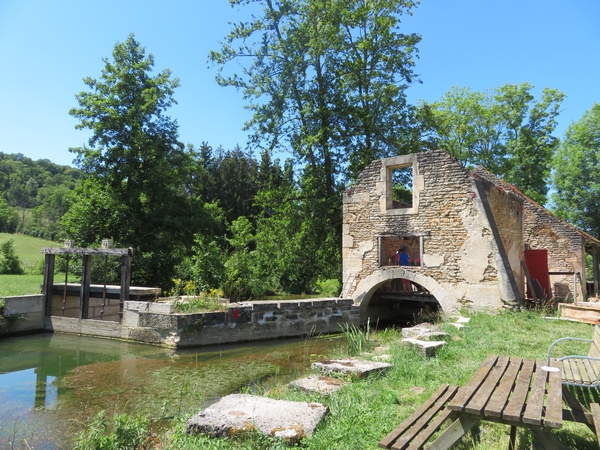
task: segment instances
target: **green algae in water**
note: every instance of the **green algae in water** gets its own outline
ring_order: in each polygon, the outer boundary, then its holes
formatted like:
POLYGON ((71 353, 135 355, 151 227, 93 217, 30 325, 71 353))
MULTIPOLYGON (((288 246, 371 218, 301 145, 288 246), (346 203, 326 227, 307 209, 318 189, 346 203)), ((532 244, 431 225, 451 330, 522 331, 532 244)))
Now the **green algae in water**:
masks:
POLYGON ((183 421, 226 394, 246 389, 259 394, 299 377, 319 355, 323 355, 339 344, 339 340, 316 338, 179 350, 100 339, 56 334, 4 339, 0 348, 0 448, 27 449, 61 449, 73 447, 73 440, 77 433, 87 428, 99 410, 105 410, 107 417, 128 412, 132 416, 142 414, 154 421, 154 427, 170 426, 171 422, 162 419, 174 417, 183 421))

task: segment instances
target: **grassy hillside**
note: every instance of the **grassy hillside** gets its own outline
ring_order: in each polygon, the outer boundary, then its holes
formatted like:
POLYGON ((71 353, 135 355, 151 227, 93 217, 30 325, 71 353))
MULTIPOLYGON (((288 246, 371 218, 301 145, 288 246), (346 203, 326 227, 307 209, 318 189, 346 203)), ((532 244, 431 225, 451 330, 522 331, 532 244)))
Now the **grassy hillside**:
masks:
POLYGON ((10 238, 14 239, 14 245, 16 253, 17 253, 22 264, 26 269, 35 266, 41 259, 43 261, 42 248, 47 247, 62 247, 62 245, 52 241, 20 234, 16 234, 0 233, 0 242, 10 238))
POLYGON ((40 270, 35 271, 36 265, 40 264, 43 265, 44 256, 42 254, 42 248, 47 247, 56 247, 62 245, 51 241, 19 234, 14 234, 0 233, 0 241, 12 238, 14 242, 14 248, 27 274, 25 275, 0 275, 0 298, 5 296, 18 295, 37 294, 41 292, 40 287, 43 282, 43 276, 40 270))

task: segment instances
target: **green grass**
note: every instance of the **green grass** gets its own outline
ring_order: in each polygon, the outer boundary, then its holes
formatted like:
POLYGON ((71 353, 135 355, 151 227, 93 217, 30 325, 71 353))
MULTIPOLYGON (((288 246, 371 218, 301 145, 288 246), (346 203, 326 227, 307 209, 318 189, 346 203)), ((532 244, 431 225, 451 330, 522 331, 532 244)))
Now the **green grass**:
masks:
POLYGON ((22 295, 37 294, 41 293, 41 286, 43 282, 43 275, 0 275, 0 298, 7 296, 17 296, 22 295))
MULTIPOLYGON (((379 441, 411 414, 443 383, 464 385, 490 354, 545 360, 548 347, 556 339, 567 336, 591 338, 593 326, 573 322, 545 320, 539 312, 502 312, 495 315, 480 313, 473 315, 468 327, 459 330, 445 323, 441 327, 451 335, 446 346, 435 357, 426 358, 402 345, 400 330, 371 331, 370 339, 387 347, 393 366, 387 373, 362 379, 348 378, 351 382, 341 390, 328 397, 313 393, 300 392, 281 386, 265 393, 270 398, 327 403, 329 412, 312 436, 304 439, 298 447, 313 450, 330 449, 351 450, 376 449, 379 441)), ((185 423, 189 415, 174 417, 168 433, 159 436, 162 450, 230 449, 264 449, 285 448, 282 442, 254 434, 229 438, 210 438, 206 436, 188 436, 185 432, 185 423)), ((452 449, 500 450, 508 447, 509 427, 483 421, 476 433, 468 433, 452 449)), ((556 434, 566 448, 597 449, 593 433, 583 425, 566 422, 556 434)), ((556 356, 568 354, 586 354, 588 345, 584 343, 566 343, 557 348, 556 356)), ((518 429, 517 449, 531 449, 533 436, 526 429, 518 429)), ((373 354, 362 354, 367 360, 373 354)))
POLYGON ((33 271, 36 266, 43 263, 44 257, 42 254, 42 248, 47 247, 56 247, 62 245, 51 241, 19 234, 14 234, 0 233, 0 241, 12 238, 14 242, 14 248, 27 275, 0 275, 0 297, 18 295, 39 294, 41 291, 40 287, 43 282, 43 275, 39 274, 27 274, 33 271))

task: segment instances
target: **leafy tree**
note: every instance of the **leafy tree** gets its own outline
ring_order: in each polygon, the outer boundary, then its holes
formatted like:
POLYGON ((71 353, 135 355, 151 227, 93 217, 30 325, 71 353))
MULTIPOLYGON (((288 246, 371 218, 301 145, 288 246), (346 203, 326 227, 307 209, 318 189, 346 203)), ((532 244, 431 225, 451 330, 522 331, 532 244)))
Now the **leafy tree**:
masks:
POLYGON ((191 269, 193 280, 198 288, 202 292, 208 292, 212 289, 219 288, 224 280, 224 257, 223 252, 215 239, 209 239, 206 235, 198 234, 195 240, 195 244, 193 249, 194 253, 191 259, 191 269))
POLYGON ((497 100, 500 105, 501 116, 506 125, 506 138, 507 156, 503 178, 510 183, 518 187, 521 191, 540 204, 544 204, 547 200, 548 184, 552 159, 559 142, 552 134, 556 126, 556 118, 559 113, 560 104, 566 95, 555 89, 544 88, 541 100, 536 102, 530 91, 534 87, 526 82, 518 86, 507 84, 498 89, 497 100))
POLYGON ((7 204, 6 200, 0 197, 0 232, 9 233, 15 233, 19 219, 17 211, 13 208, 7 204))
POLYGON ((70 114, 81 121, 75 128, 92 130, 88 146, 70 149, 76 154, 76 162, 88 179, 76 192, 76 200, 63 219, 64 232, 79 245, 99 244, 103 238, 111 238, 116 246, 134 247, 137 253, 133 261, 133 282, 145 285, 159 285, 165 289, 169 288, 175 263, 191 246, 194 234, 213 223, 202 203, 189 195, 185 188, 189 183, 192 156, 178 140, 178 127, 176 122, 164 113, 174 102, 173 93, 179 82, 167 68, 153 76, 154 59, 130 34, 126 41, 115 45, 111 60, 104 58, 104 68, 99 79, 88 77, 83 80, 90 90, 76 95, 80 107, 71 109, 70 114))
POLYGON ((22 274, 23 271, 20 260, 14 248, 14 239, 7 239, 0 242, 0 274, 22 274))
POLYGON ((404 136, 414 137, 411 121, 414 111, 407 105, 405 91, 417 78, 413 71, 420 35, 400 32, 401 16, 411 13, 417 2, 406 0, 272 0, 232 0, 232 6, 253 4, 262 8, 262 13, 247 22, 236 23, 219 50, 210 53, 209 59, 220 68, 216 78, 220 85, 240 88, 254 114, 246 128, 253 131, 251 142, 268 154, 279 149, 293 152, 297 176, 283 193, 272 187, 261 188, 263 198, 257 202, 266 210, 257 221, 256 248, 267 252, 264 257, 288 264, 293 272, 278 271, 278 283, 293 291, 310 289, 321 270, 338 277, 341 272, 339 252, 341 241, 341 193, 346 180, 357 176, 372 159, 410 151, 404 136), (232 60, 245 61, 239 74, 225 72, 232 60), (275 233, 279 238, 279 246, 270 240, 275 233), (278 231, 270 235, 268 227, 278 231), (270 197, 276 203, 266 203, 270 197))
POLYGON ((564 94, 557 90, 544 88, 541 100, 537 101, 531 92, 534 87, 527 82, 520 85, 508 84, 484 93, 472 91, 468 88, 453 87, 440 101, 421 104, 419 114, 431 134, 430 141, 425 145, 440 147, 450 152, 466 166, 481 165, 516 186, 527 195, 541 204, 545 204, 552 156, 559 142, 552 134, 556 126, 556 119, 564 94))
POLYGON ((282 146, 293 150, 299 162, 307 164, 313 177, 318 177, 324 185, 326 194, 333 192, 339 169, 347 163, 350 176, 355 176, 374 158, 396 153, 399 136, 409 114, 404 90, 416 79, 413 71, 420 35, 401 33, 399 29, 401 15, 410 13, 417 3, 409 0, 378 0, 366 2, 362 0, 232 0, 232 6, 259 3, 263 9, 262 16, 235 25, 219 50, 210 53, 209 58, 220 67, 217 81, 224 86, 232 86, 242 89, 246 98, 253 102, 248 106, 255 114, 246 127, 254 130, 254 143, 264 143, 269 150, 282 146), (233 59, 249 59, 252 63, 244 67, 243 74, 224 75, 224 66, 233 59))
POLYGON ((442 148, 450 153, 466 166, 482 165, 495 173, 499 171, 505 157, 505 148, 502 136, 504 128, 499 112, 499 106, 494 99, 493 91, 479 92, 473 91, 469 88, 461 88, 454 86, 441 100, 428 104, 424 102, 421 106, 421 115, 426 123, 433 131, 433 140, 425 146, 431 148, 442 148))
POLYGON ((563 141, 557 151, 553 161, 553 183, 555 190, 552 196, 555 211, 559 216, 600 239, 600 204, 597 200, 600 196, 600 183, 597 176, 600 170, 600 103, 595 103, 591 109, 585 113, 579 121, 573 123, 567 130, 563 141))

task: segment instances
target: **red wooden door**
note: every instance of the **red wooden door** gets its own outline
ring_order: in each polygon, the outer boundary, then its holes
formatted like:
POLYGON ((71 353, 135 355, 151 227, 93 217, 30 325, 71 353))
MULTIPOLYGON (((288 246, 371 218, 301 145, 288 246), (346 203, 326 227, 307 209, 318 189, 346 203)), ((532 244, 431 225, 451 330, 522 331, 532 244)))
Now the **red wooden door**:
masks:
MULTIPOLYGON (((550 282, 549 277, 548 260, 547 249, 536 250, 530 249, 525 251, 525 261, 531 277, 534 280, 538 280, 547 297, 545 298, 551 298, 550 282)), ((533 298, 528 285, 527 290, 527 298, 533 298)))

